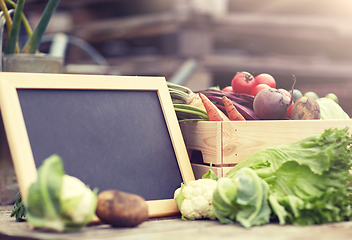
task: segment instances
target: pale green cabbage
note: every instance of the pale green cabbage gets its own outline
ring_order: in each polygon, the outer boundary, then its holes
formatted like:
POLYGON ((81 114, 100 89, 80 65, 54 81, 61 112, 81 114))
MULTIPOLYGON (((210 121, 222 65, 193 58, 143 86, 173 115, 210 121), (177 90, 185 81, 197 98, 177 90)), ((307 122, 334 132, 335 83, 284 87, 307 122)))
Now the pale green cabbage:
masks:
POLYGON ((258 225, 269 223, 271 211, 268 202, 268 195, 269 187, 267 183, 263 180, 250 168, 242 168, 236 172, 232 178, 228 178, 226 177, 218 179, 218 185, 213 195, 213 206, 215 215, 220 222, 227 224, 238 223, 247 228, 258 225))
POLYGON ((59 232, 76 230, 81 228, 89 223, 95 214, 97 202, 96 190, 92 191, 83 182, 76 178, 65 174, 61 158, 55 154, 44 160, 43 164, 38 169, 38 180, 30 186, 25 207, 26 211, 26 218, 30 225, 36 228, 55 231, 59 232))
POLYGON ((324 120, 331 119, 350 119, 349 115, 344 111, 340 105, 333 100, 329 98, 324 97, 322 98, 317 99, 317 101, 320 107, 320 115, 321 115, 320 119, 324 120))

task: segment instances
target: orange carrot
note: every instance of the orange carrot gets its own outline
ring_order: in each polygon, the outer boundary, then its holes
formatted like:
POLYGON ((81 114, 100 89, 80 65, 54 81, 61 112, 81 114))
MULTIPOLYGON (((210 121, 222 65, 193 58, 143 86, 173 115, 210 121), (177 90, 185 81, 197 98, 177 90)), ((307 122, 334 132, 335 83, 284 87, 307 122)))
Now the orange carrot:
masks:
POLYGON ((208 115, 210 121, 224 121, 220 114, 220 110, 204 95, 205 94, 199 93, 199 94, 199 95, 202 101, 208 115))
POLYGON ((238 111, 231 101, 225 96, 223 96, 222 99, 223 102, 228 116, 231 121, 245 121, 245 119, 238 111))

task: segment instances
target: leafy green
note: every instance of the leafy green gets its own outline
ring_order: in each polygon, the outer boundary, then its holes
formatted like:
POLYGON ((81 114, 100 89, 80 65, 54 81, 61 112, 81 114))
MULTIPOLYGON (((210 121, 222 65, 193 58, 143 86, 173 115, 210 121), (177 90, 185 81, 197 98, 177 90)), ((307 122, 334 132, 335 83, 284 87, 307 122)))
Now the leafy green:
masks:
POLYGON ((38 181, 32 184, 29 189, 29 193, 27 201, 26 210, 27 208, 26 216, 29 223, 38 228, 54 229, 58 231, 63 231, 65 226, 64 221, 60 217, 60 197, 62 178, 64 176, 64 172, 62 163, 56 155, 55 155, 48 158, 38 170, 38 181))
POLYGON ((328 129, 321 133, 296 142, 279 146, 267 148, 254 153, 231 169, 226 176, 235 180, 237 174, 241 169, 249 167, 260 177, 268 183, 269 187, 269 202, 273 212, 271 218, 278 221, 282 224, 289 223, 297 225, 305 225, 327 223, 348 220, 352 219, 351 198, 351 187, 349 183, 351 179, 350 169, 352 156, 350 147, 352 140, 347 127, 344 129, 328 129))
POLYGON ((212 179, 218 181, 218 177, 214 172, 212 169, 212 165, 210 162, 210 166, 208 172, 203 175, 202 178, 203 179, 207 179, 205 178, 212 179))
POLYGON ((44 160, 43 164, 38 169, 38 180, 30 186, 25 208, 26 210, 26 218, 29 223, 36 228, 61 232, 79 229, 88 223, 94 215, 96 207, 96 193, 94 193, 79 180, 71 176, 65 175, 61 158, 55 154, 44 160))
POLYGON ((231 179, 226 177, 218 179, 218 185, 214 192, 212 204, 213 204, 215 215, 221 223, 230 224, 238 222, 244 227, 249 228, 255 225, 261 225, 269 222, 271 212, 268 201, 268 195, 269 187, 267 183, 259 177, 252 169, 244 167, 237 171, 231 179))
POLYGON ((329 98, 324 97, 322 98, 317 99, 318 105, 319 103, 320 109, 321 119, 325 120, 328 119, 350 119, 349 115, 342 109, 340 105, 333 100, 329 98))
POLYGON ((25 209, 20 192, 18 192, 16 196, 16 200, 14 204, 11 212, 10 217, 15 217, 16 221, 18 222, 25 221, 25 209))

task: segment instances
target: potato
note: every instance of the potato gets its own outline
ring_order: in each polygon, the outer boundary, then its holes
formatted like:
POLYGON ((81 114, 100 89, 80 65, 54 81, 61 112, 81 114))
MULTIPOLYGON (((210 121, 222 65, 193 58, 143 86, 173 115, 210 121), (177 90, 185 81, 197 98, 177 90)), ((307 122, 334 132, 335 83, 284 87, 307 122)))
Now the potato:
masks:
POLYGON ((148 207, 145 199, 138 195, 124 192, 116 190, 105 190, 98 194, 98 199, 96 213, 97 217, 102 220, 102 222, 109 224, 114 227, 135 227, 143 222, 148 219, 148 207))
POLYGON ((292 108, 290 118, 293 120, 309 120, 320 119, 320 107, 318 103, 314 98, 308 97, 302 96, 304 97, 299 98, 294 104, 292 108))

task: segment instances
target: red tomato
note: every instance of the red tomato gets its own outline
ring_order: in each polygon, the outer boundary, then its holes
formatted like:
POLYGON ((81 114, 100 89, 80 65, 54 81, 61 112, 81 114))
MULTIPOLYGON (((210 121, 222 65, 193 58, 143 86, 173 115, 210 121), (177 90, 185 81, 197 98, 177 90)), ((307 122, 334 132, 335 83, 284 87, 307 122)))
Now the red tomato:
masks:
POLYGON ((253 88, 250 93, 251 95, 256 96, 258 92, 259 93, 262 89, 272 88, 268 85, 266 84, 259 84, 254 87, 253 88))
POLYGON ((255 78, 256 85, 257 84, 266 84, 273 88, 276 88, 276 83, 275 79, 271 75, 266 73, 264 73, 257 75, 255 78))
POLYGON ((256 84, 254 80, 254 78, 251 73, 245 72, 238 72, 234 77, 232 80, 231 85, 233 89, 234 92, 239 93, 245 93, 250 94, 250 93, 252 89, 256 84))
POLYGON ((228 86, 224 87, 221 91, 226 92, 234 93, 232 86, 228 86))

